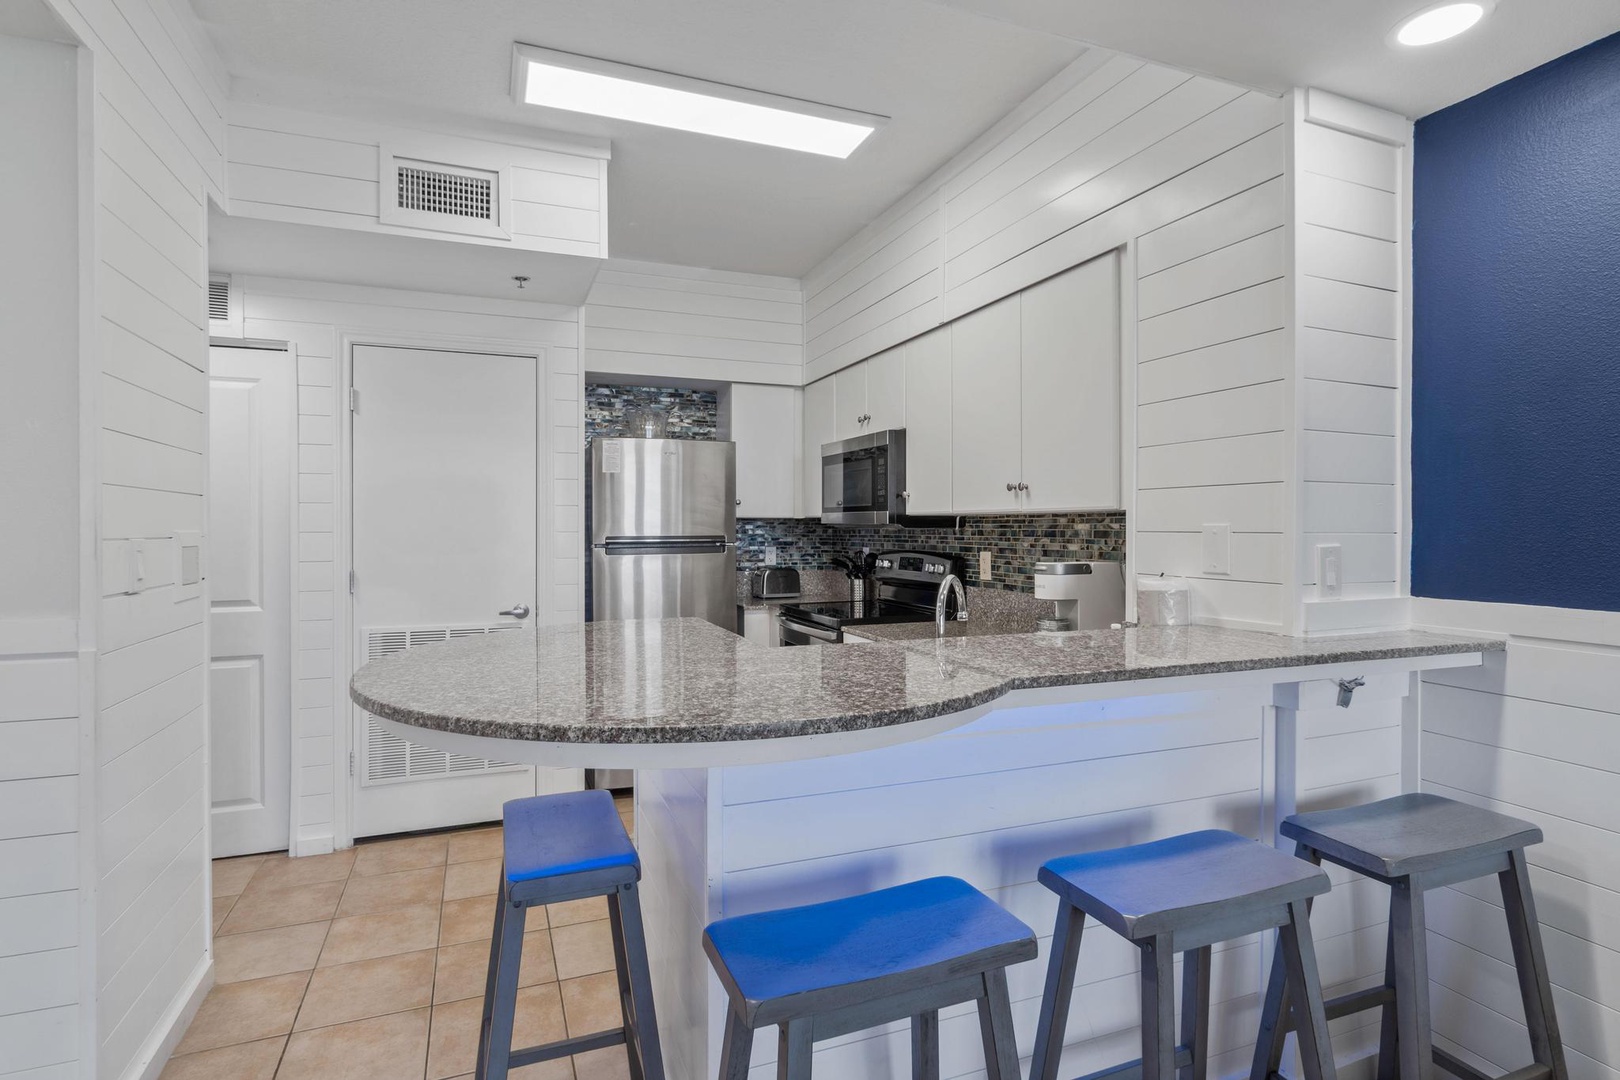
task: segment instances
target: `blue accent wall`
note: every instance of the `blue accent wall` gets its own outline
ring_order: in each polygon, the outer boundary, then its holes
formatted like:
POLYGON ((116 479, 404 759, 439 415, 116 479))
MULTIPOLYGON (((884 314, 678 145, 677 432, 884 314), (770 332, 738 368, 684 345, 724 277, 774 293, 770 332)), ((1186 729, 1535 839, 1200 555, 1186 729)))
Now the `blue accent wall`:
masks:
POLYGON ((1616 34, 1417 122, 1414 147, 1413 592, 1419 596, 1620 611, 1620 36, 1616 34))

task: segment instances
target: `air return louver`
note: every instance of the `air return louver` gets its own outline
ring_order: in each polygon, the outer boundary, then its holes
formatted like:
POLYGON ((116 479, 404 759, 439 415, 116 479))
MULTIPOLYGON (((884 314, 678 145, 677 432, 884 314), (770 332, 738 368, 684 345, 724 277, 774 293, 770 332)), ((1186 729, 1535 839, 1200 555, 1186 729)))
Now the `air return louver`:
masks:
MULTIPOLYGON (((467 755, 449 753, 409 742, 384 729, 370 713, 364 713, 366 720, 361 775, 362 786, 460 776, 525 768, 521 765, 491 761, 467 755)), ((422 645, 499 632, 521 632, 522 626, 508 623, 494 626, 421 627, 407 628, 366 628, 362 635, 366 661, 422 645)))
POLYGON ((231 319, 230 304, 230 278, 226 276, 210 277, 208 291, 208 316, 211 321, 227 322, 231 319))
POLYGON ((397 172, 397 204, 400 209, 446 214, 489 221, 493 219, 492 199, 494 184, 491 178, 466 175, 431 169, 400 165, 397 172))

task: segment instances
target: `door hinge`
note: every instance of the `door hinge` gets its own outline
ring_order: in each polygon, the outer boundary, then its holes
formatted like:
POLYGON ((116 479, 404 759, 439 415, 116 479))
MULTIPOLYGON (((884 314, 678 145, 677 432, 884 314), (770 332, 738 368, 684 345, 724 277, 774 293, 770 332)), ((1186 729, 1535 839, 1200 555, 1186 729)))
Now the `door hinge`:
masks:
POLYGON ((357 586, 357 576, 355 571, 351 569, 348 573, 347 582, 348 593, 352 596, 356 594, 357 586))
POLYGON ((355 753, 351 750, 348 754, 348 773, 351 778, 355 776, 355 753))
POLYGON ((359 392, 358 388, 351 386, 348 391, 348 408, 351 413, 357 413, 359 404, 359 392))

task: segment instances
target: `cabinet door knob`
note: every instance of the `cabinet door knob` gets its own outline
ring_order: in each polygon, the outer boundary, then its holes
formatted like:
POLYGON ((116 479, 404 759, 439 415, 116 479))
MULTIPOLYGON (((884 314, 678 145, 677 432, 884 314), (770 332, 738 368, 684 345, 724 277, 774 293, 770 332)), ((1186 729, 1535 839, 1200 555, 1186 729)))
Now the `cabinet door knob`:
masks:
POLYGON ((1020 481, 1017 485, 1017 489, 1020 491, 1029 491, 1029 484, 1020 481))
POLYGON ((1007 491, 1011 492, 1016 490, 1015 484, 1009 481, 1006 486, 1007 491))
POLYGON ((742 500, 739 498, 735 500, 735 504, 738 506, 742 506, 742 500))

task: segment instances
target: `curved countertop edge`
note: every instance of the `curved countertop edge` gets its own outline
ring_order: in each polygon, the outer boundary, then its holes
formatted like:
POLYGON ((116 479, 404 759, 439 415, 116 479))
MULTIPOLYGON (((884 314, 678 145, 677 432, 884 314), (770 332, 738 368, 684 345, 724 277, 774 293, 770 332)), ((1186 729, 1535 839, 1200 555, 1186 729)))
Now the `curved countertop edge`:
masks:
POLYGON ((497 723, 509 734, 495 735, 467 728, 485 728, 496 722, 476 718, 423 713, 377 700, 356 689, 351 682, 350 699, 373 715, 416 730, 435 731, 499 743, 530 742, 600 746, 674 746, 686 744, 712 746, 719 744, 845 735, 865 731, 891 729, 940 717, 953 717, 992 703, 1008 692, 1005 684, 919 706, 876 710, 872 712, 768 722, 738 722, 684 725, 676 729, 663 725, 620 722, 592 725, 587 729, 592 738, 580 738, 583 724, 501 721, 497 723), (682 737, 670 740, 672 731, 682 737))
POLYGON ((1309 669, 1440 656, 1474 656, 1506 648, 1500 639, 1438 635, 1430 632, 1392 631, 1321 639, 1292 639, 1306 646, 1282 655, 1190 661, 1148 668, 1108 666, 1088 670, 1028 671, 1001 676, 989 665, 996 657, 974 655, 984 650, 1026 648, 1030 635, 907 642, 861 647, 900 651, 937 653, 972 673, 999 680, 969 692, 916 705, 834 715, 781 718, 759 723, 728 721, 673 726, 656 720, 588 724, 501 720, 425 712, 384 702, 356 688, 360 673, 350 683, 350 698, 373 715, 398 726, 401 737, 420 732, 419 741, 434 743, 431 732, 467 742, 464 751, 509 760, 518 746, 534 750, 517 755, 534 764, 612 766, 618 763, 668 766, 674 747, 704 748, 691 756, 713 765, 733 756, 721 748, 755 745, 757 750, 734 755, 740 762, 813 757, 909 741, 958 726, 992 709, 1000 699, 1020 691, 1135 684, 1217 674, 1299 671, 1306 679, 1323 677, 1309 669), (806 741, 840 740, 838 748, 813 749, 806 741), (1403 633, 1442 640, 1391 642, 1403 633), (793 752, 766 748, 766 744, 795 744, 793 752))

